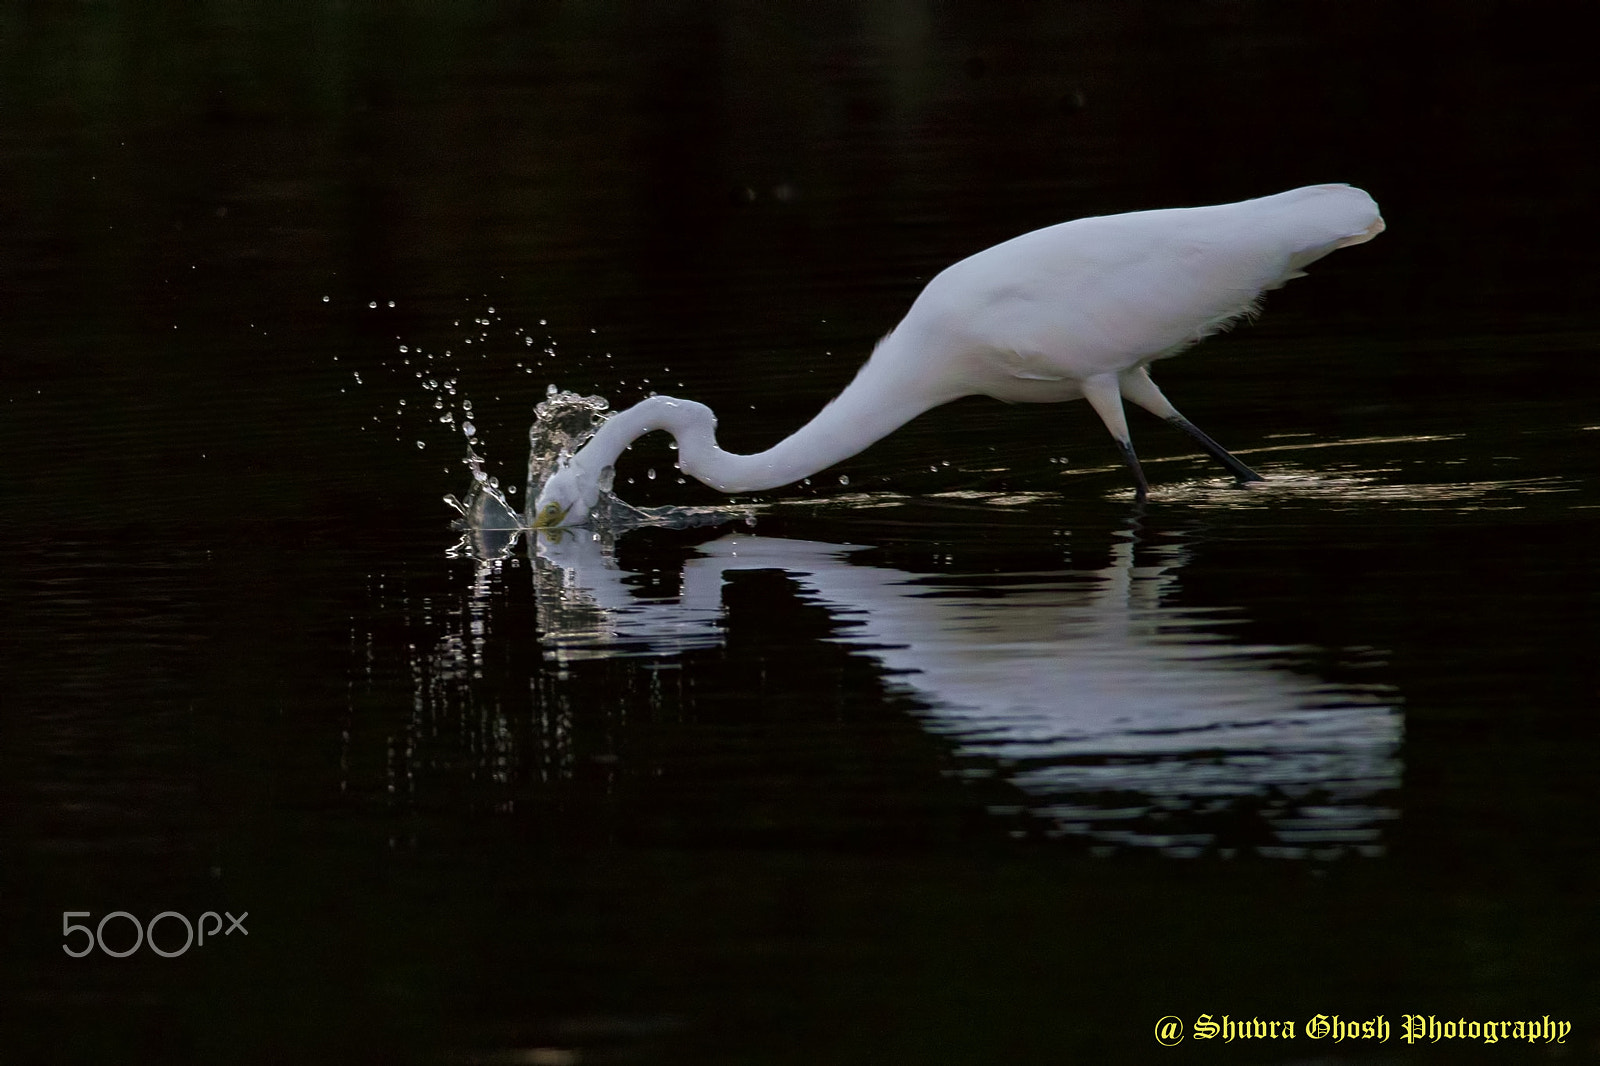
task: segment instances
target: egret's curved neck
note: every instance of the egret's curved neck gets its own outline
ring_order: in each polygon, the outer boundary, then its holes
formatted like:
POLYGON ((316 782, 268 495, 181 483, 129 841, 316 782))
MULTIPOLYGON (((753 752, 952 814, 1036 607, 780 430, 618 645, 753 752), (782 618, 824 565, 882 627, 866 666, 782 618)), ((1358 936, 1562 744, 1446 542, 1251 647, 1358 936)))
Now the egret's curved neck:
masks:
POLYGON ((634 440, 653 430, 666 430, 678 441, 680 470, 723 492, 758 491, 783 486, 817 473, 863 450, 923 412, 963 394, 962 390, 918 380, 915 354, 903 348, 913 342, 899 331, 884 339, 850 385, 803 427, 766 451, 746 456, 724 451, 715 440, 716 416, 703 404, 657 395, 607 419, 571 463, 597 479, 634 440))

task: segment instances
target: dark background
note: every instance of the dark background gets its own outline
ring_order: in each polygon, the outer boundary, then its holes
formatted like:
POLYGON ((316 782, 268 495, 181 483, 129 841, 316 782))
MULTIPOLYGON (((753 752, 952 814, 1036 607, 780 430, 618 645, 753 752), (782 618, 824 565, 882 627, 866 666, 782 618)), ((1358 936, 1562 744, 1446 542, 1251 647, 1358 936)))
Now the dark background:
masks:
MULTIPOLYGON (((1135 1061, 1205 1057, 1205 1046, 1162 1051, 1149 1035, 1161 1015, 1564 1017, 1577 1026, 1567 1047, 1229 1045, 1226 1061, 1538 1061, 1598 1056, 1593 758, 1596 737, 1595 204, 1600 97, 1586 25, 1552 4, 1209 3, 9 5, 0 18, 0 566, 1 1056, 5 1061, 509 1061, 535 1047, 592 1061, 834 1062, 1135 1061), (458 423, 467 397, 490 469, 517 483, 531 408, 551 383, 625 406, 658 387, 712 404, 731 450, 763 448, 831 397, 938 268, 1015 233, 1080 215, 1231 200, 1332 180, 1371 190, 1390 230, 1271 297, 1263 320, 1162 368, 1163 387, 1194 419, 1237 448, 1300 431, 1322 440, 1444 438, 1362 452, 1349 468, 1415 492, 1216 514, 1155 501, 1144 531, 1201 545, 1182 577, 1186 603, 1243 608, 1249 642, 1374 650, 1407 712, 1402 814, 1380 859, 1333 863, 1111 856, 1006 832, 874 662, 828 639, 839 623, 769 572, 730 585, 724 646, 670 663, 610 657, 569 665, 542 653, 526 565, 474 593, 439 496, 466 488, 458 423), (249 910, 249 934, 176 958, 65 958, 60 912, 249 910), (423 654, 486 618, 471 670, 423 654), (419 707, 463 713, 419 735, 419 707)), ((977 529, 963 516, 885 523, 825 509, 765 517, 760 532, 868 543, 889 566, 975 574, 1038 565, 1070 530, 1072 566, 1100 567, 1128 522, 1124 478, 1085 408, 1004 409, 973 399, 932 414, 840 468, 855 488, 1061 490, 1062 497, 977 529)), ((668 583, 695 539, 649 533, 621 545, 624 566, 668 583)), ((709 502, 711 493, 638 474, 670 453, 641 444, 628 499, 709 502)), ((1133 430, 1158 482, 1187 470, 1185 443, 1143 420, 1133 430)), ((835 494, 832 474, 773 499, 835 494)))

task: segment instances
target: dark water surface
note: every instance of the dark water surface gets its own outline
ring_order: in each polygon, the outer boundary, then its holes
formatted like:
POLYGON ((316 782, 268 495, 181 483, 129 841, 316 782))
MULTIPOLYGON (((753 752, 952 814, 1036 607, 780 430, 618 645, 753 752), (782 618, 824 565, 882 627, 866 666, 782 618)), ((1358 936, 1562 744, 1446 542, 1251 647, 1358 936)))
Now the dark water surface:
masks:
MULTIPOLYGON (((0 601, 1 1061, 317 1062, 1519 1062, 1600 1058, 1600 856, 1594 822, 1600 601, 1595 204, 1600 96, 1577 28, 1514 5, 1241 4, 542 5, 489 15, 357 6, 200 6, 153 16, 89 6, 0 16, 0 601), (1241 490, 1152 419, 1132 426, 1155 489, 1141 508, 1089 408, 957 402, 804 485, 755 498, 750 522, 488 548, 459 545, 442 497, 469 487, 463 422, 518 505, 531 409, 551 384, 628 405, 655 389, 709 402, 731 450, 764 448, 824 403, 937 268, 1014 233, 1082 214, 1229 200, 1327 180, 1372 190, 1391 228, 1273 296, 1261 321, 1159 368, 1174 402, 1269 478, 1241 490), (64 953, 109 912, 244 915, 245 928, 174 956, 64 953), (1566 1043, 1402 1042, 1404 1015, 1571 1021, 1566 1043), (1158 1018, 1292 1019, 1296 1040, 1154 1042, 1158 1018), (1389 1020, 1387 1044, 1311 1041, 1303 1028, 1314 1014, 1389 1020)), ((676 476, 665 442, 644 440, 622 465, 617 490, 634 503, 718 503, 676 476)), ((111 952, 135 943, 121 916, 102 927, 111 952)), ((176 951, 183 920, 165 918, 156 941, 176 951)))

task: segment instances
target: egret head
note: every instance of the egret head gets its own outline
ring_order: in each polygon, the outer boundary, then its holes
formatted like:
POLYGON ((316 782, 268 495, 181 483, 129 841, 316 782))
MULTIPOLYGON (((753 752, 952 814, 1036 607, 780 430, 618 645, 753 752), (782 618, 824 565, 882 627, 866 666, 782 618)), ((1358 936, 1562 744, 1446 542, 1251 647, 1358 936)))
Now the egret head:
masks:
POLYGON ((543 529, 585 525, 599 500, 599 487, 595 479, 585 476, 580 470, 569 463, 562 466, 551 475, 541 489, 534 508, 531 524, 534 529, 543 529))

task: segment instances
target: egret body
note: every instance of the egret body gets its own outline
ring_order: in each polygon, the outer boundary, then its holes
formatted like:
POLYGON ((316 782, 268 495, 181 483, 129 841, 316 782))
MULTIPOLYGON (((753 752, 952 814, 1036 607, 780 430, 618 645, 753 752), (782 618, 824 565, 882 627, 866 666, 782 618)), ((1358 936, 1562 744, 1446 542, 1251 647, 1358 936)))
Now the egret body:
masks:
POLYGON ((1112 434, 1144 500, 1149 488, 1131 441, 1122 401, 1129 401, 1186 431, 1241 482, 1262 478, 1180 414, 1149 377, 1149 363, 1173 355, 1255 309, 1262 294, 1304 274, 1303 267, 1339 248, 1368 241, 1385 228, 1374 200, 1362 190, 1339 184, 1307 187, 1237 203, 1076 219, 1021 235, 959 261, 931 279, 902 320, 877 346, 850 384, 807 424, 763 453, 731 454, 716 445, 714 413, 701 403, 656 395, 604 421, 589 442, 546 480, 534 508, 535 528, 587 523, 616 459, 637 437, 658 429, 673 434, 681 471, 724 493, 751 492, 783 486, 819 472, 865 449, 923 412, 966 395, 983 394, 1008 402, 1058 402, 1086 398, 1112 434))

